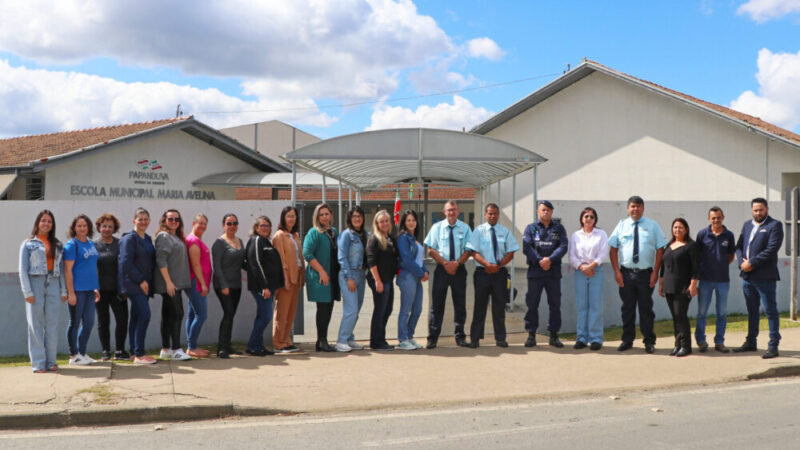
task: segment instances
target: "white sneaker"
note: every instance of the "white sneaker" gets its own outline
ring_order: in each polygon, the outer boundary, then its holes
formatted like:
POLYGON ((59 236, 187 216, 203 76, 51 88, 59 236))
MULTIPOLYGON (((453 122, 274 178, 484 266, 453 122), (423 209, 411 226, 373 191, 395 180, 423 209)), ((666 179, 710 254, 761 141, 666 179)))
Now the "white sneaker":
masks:
POLYGON ((71 358, 69 364, 74 365, 79 365, 83 366, 90 365, 91 361, 87 359, 84 359, 83 355, 78 354, 73 358, 71 358))
POLYGON ((423 346, 419 344, 413 339, 411 339, 410 342, 416 349, 422 349, 423 347, 423 346))
POLYGON ((362 345, 353 340, 354 341, 348 341, 347 345, 353 350, 362 350, 365 348, 362 345))
POLYGON ((405 341, 401 341, 397 347, 398 348, 402 350, 406 350, 408 351, 417 349, 417 347, 412 344, 410 340, 403 340, 405 341))
POLYGON ((159 354, 159 358, 163 360, 169 360, 173 359, 174 352, 170 349, 162 349, 159 354))
POLYGON ((97 360, 96 360, 85 354, 81 354, 83 355, 80 355, 82 360, 86 360, 90 363, 89 364, 97 363, 97 360))
POLYGON ((81 355, 77 354, 73 356, 70 356, 68 363, 70 365, 78 365, 78 361, 80 360, 80 356, 81 355))
POLYGON ((353 348, 347 344, 341 343, 337 343, 335 346, 335 350, 338 352, 350 352, 353 348))
POLYGON ((193 358, 192 357, 185 353, 182 349, 178 349, 173 351, 171 356, 172 360, 179 361, 190 360, 193 358))

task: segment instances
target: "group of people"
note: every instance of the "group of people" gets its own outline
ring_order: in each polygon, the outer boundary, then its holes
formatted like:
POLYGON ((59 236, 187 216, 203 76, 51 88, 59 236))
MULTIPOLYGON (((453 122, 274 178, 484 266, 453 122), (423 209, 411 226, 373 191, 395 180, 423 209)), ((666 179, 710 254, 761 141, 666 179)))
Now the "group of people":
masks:
MULTIPOLYGON (((242 270, 247 272, 247 286, 257 306, 246 353, 255 356, 298 352, 291 335, 300 290, 305 284, 308 300, 316 304, 317 352, 347 352, 364 348, 355 338, 354 331, 368 285, 374 301, 368 346, 376 350, 415 350, 424 347, 413 338, 422 309, 423 283, 431 277, 423 261, 426 252, 435 262, 426 348, 435 348, 441 333, 448 288, 454 305, 454 337, 458 346, 477 348, 483 338, 487 310, 491 302, 495 345, 506 348, 505 306, 509 298, 508 265, 520 247, 511 231, 499 223, 500 207, 490 202, 483 210, 485 222, 473 230, 461 220, 458 204, 450 199, 444 207, 445 220, 435 223, 422 241, 417 213, 408 209, 399 218, 395 235, 391 216, 385 209, 374 215, 371 233, 367 233, 363 208, 354 205, 346 214, 346 228, 341 233, 332 226, 333 211, 325 202, 315 207, 311 227, 301 241, 297 210, 292 206, 283 207, 276 233, 268 216, 256 217, 246 244, 238 237, 238 216, 226 213, 221 220, 225 232, 208 248, 202 239, 209 220, 203 213, 193 217, 189 234, 179 211, 171 208, 162 214, 154 241, 148 234, 150 212, 140 207, 133 214, 133 229, 117 239, 121 221, 109 212, 93 221, 83 213, 72 219, 64 245, 56 236, 54 213, 44 209, 36 217, 31 235, 21 244, 19 273, 26 307, 30 361, 35 374, 58 370, 56 355, 60 309, 64 301, 70 306, 67 336, 71 364, 86 365, 97 362, 85 353, 96 313, 103 360, 131 358, 137 364, 153 364, 157 360, 145 354, 145 338, 150 319, 149 298, 158 293, 162 297, 161 359, 183 360, 210 356, 197 342, 207 315, 207 297, 212 285, 224 313, 219 328, 217 356, 224 359, 238 353, 231 345, 233 321, 243 291, 242 270), (474 309, 467 342, 466 327, 466 260, 474 258, 474 309), (397 348, 387 342, 385 329, 394 307, 394 283, 400 290, 397 348), (335 301, 342 302, 342 318, 334 345, 328 342, 328 331, 335 301), (187 350, 181 346, 184 292, 188 300, 185 325, 187 350), (271 321, 274 351, 265 348, 263 334, 271 321), (115 316, 115 352, 110 351, 110 311, 115 316), (131 353, 124 347, 128 337, 131 353)), ((752 201, 753 220, 745 223, 738 241, 723 224, 723 212, 715 206, 709 212, 709 225, 692 240, 685 219, 674 219, 669 242, 655 222, 644 217, 644 201, 635 195, 627 201, 628 217, 620 221, 609 238, 598 226, 597 212, 589 206, 580 213, 580 228, 568 238, 564 227, 552 219, 554 206, 547 200, 537 203, 538 221, 525 227, 522 249, 528 261, 525 328, 529 335, 524 346, 535 346, 541 293, 547 292, 549 345, 563 347, 558 335, 561 325, 561 262, 565 256, 575 271, 574 286, 577 311, 577 337, 574 347, 598 350, 603 346, 603 274, 609 261, 622 299, 623 334, 619 352, 633 347, 637 307, 646 352, 654 353, 652 293, 656 285, 669 304, 675 327, 675 347, 670 354, 684 357, 692 352, 688 313, 691 297, 699 296, 696 337, 700 351, 707 351, 705 325, 712 294, 716 291, 717 323, 715 350, 729 352, 724 342, 729 263, 738 255, 749 317, 748 340, 734 352, 755 351, 761 303, 769 318, 770 340, 764 359, 778 356, 779 333, 775 286, 778 279, 777 252, 783 237, 782 224, 768 216, 767 201, 759 197, 752 201)))
POLYGON ((549 309, 550 346, 563 347, 557 335, 561 325, 561 261, 566 255, 574 272, 574 284, 577 313, 577 337, 574 348, 600 350, 603 341, 603 264, 610 261, 621 299, 622 341, 617 350, 626 351, 633 347, 637 309, 646 353, 654 353, 656 338, 654 331, 653 292, 658 285, 658 294, 665 298, 673 319, 675 343, 670 355, 681 357, 692 353, 691 333, 688 312, 691 298, 698 297, 695 339, 700 352, 709 350, 705 329, 712 296, 716 293, 716 329, 714 349, 725 354, 731 350, 725 346, 727 299, 730 284, 729 265, 735 258, 740 271, 748 316, 748 334, 743 345, 732 350, 736 352, 756 351, 761 305, 767 314, 770 341, 763 358, 777 358, 780 337, 775 285, 779 279, 777 255, 783 240, 783 225, 768 215, 768 201, 762 197, 751 200, 752 219, 744 223, 738 239, 723 225, 724 213, 718 206, 711 207, 708 213, 709 225, 699 231, 693 241, 686 219, 679 217, 672 221, 669 241, 656 222, 644 216, 644 199, 633 195, 627 202, 628 217, 617 224, 610 236, 597 227, 598 217, 594 209, 588 206, 580 214, 581 227, 569 239, 563 226, 552 221, 553 204, 542 200, 537 207, 538 221, 528 226, 524 232, 523 247, 529 266, 525 328, 530 333, 525 346, 536 346, 535 334, 538 324, 538 308, 542 292, 546 291, 549 309))

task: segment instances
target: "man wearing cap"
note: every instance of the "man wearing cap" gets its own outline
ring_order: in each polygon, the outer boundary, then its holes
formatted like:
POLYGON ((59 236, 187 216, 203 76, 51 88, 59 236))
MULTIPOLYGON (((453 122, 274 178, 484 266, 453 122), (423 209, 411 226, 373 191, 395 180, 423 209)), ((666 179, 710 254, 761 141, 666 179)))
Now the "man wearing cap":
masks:
POLYGON ((507 288, 507 271, 505 267, 513 258, 514 253, 520 248, 510 231, 498 223, 500 210, 496 204, 490 202, 484 209, 486 222, 476 227, 466 247, 467 250, 472 251, 476 264, 474 280, 475 299, 473 317, 470 330, 470 347, 478 348, 480 339, 484 337, 485 320, 489 301, 491 296, 493 325, 497 347, 507 347, 505 321, 505 308, 507 288))
POLYGON ((644 200, 638 196, 633 196, 628 199, 627 210, 629 217, 621 220, 617 225, 608 240, 610 251, 609 255, 622 302, 621 311, 623 326, 622 341, 617 351, 624 351, 632 348, 635 337, 636 310, 639 310, 640 329, 644 337, 644 345, 647 353, 654 353, 656 337, 654 331, 654 318, 652 293, 657 281, 664 248, 669 243, 656 221, 644 217, 644 200))
POLYGON ((528 225, 524 231, 523 240, 523 252, 527 257, 528 269, 527 273, 528 283, 528 290, 526 296, 527 311, 524 318, 525 329, 530 334, 525 343, 526 348, 536 346, 535 334, 539 324, 539 317, 538 310, 543 289, 546 291, 549 310, 549 318, 547 328, 550 334, 549 345, 559 348, 564 347, 557 334, 561 326, 561 259, 568 251, 568 240, 566 231, 562 225, 552 222, 553 206, 550 201, 544 200, 539 202, 537 210, 539 221, 528 225))
POLYGON ((466 249, 466 245, 472 234, 469 225, 458 219, 460 211, 456 201, 448 200, 445 204, 443 210, 446 220, 439 221, 432 226, 424 242, 428 249, 429 256, 437 262, 437 266, 434 272, 429 319, 429 332, 426 348, 431 349, 436 347, 441 330, 445 308, 448 286, 451 290, 454 312, 454 334, 457 345, 466 346, 466 336, 464 330, 466 318, 466 283, 467 273, 464 264, 471 254, 466 249))

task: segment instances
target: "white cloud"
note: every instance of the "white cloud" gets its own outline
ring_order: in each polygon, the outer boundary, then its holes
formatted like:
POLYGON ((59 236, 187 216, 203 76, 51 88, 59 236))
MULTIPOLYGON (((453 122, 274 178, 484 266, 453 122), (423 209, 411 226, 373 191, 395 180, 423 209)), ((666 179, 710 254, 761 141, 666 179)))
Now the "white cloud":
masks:
POLYGON ((210 1, 190 4, 175 0, 141 0, 134 2, 70 0, 28 0, 24 2, 0 2, 0 49, 45 63, 74 63, 97 57, 110 57, 128 66, 177 68, 185 74, 240 77, 255 82, 249 89, 272 91, 282 88, 288 81, 300 81, 305 95, 313 97, 360 99, 388 94, 396 85, 396 71, 411 67, 422 67, 429 61, 458 50, 432 17, 420 15, 411 0, 324 0, 255 2, 248 0, 210 1))
POLYGON ((474 58, 485 58, 494 61, 501 60, 505 53, 495 41, 487 37, 473 39, 467 42, 467 51, 469 55, 474 58))
MULTIPOLYGON (((224 94, 216 89, 201 89, 164 82, 150 83, 127 83, 93 75, 10 66, 7 61, 0 60, 0 133, 4 137, 144 121, 172 117, 177 104, 181 103, 183 111, 246 111, 272 109, 298 105, 298 98, 292 99, 290 105, 284 101, 265 98, 257 101, 246 101, 224 94)), ((290 111, 280 114, 266 112, 250 114, 198 114, 196 118, 214 127, 238 125, 247 121, 278 119, 317 126, 328 126, 335 120, 317 109, 313 99, 307 98, 303 104, 310 109, 290 111)))
POLYGON ((750 0, 743 4, 737 9, 737 13, 741 15, 746 15, 758 23, 763 23, 774 19, 778 19, 784 16, 795 13, 800 13, 800 0, 750 0))
POLYGON ((759 117, 766 121, 791 130, 800 126, 800 51, 796 54, 788 53, 773 53, 766 48, 759 51, 757 63, 758 69, 756 76, 759 86, 758 92, 746 91, 730 103, 730 107, 736 110, 759 117))
POLYGON ((426 105, 419 106, 416 110, 402 107, 394 107, 383 105, 374 111, 371 118, 371 123, 365 130, 367 131, 392 128, 421 127, 460 130, 464 127, 468 130, 486 120, 494 114, 484 108, 474 106, 466 99, 456 95, 453 99, 453 104, 441 103, 433 107, 426 105))

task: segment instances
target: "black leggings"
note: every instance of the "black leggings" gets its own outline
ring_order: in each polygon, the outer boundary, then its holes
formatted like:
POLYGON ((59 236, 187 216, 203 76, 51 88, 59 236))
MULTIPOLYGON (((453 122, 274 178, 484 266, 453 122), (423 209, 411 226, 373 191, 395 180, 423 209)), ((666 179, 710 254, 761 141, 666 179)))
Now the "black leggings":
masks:
POLYGON ((317 302, 316 305, 317 308, 316 313, 316 324, 318 337, 317 341, 323 341, 327 342, 328 327, 331 319, 334 303, 333 301, 327 303, 317 302))
POLYGON ((231 351, 232 330, 234 318, 241 296, 241 288, 237 289, 229 288, 229 295, 224 295, 221 290, 214 288, 215 292, 220 302, 223 312, 223 316, 220 325, 219 332, 218 349, 222 350, 231 351))
POLYGON ((100 293, 100 301, 96 303, 96 310, 98 322, 98 333, 103 351, 110 351, 110 320, 109 307, 113 312, 116 325, 115 330, 115 342, 117 351, 124 351, 128 325, 128 307, 127 300, 121 296, 114 290, 102 290, 100 293))
POLYGON ((182 290, 177 289, 174 296, 170 296, 166 293, 162 293, 162 310, 161 308, 162 317, 160 329, 162 340, 162 348, 177 350, 181 348, 180 339, 182 321, 184 314, 183 303, 181 294, 182 290))

